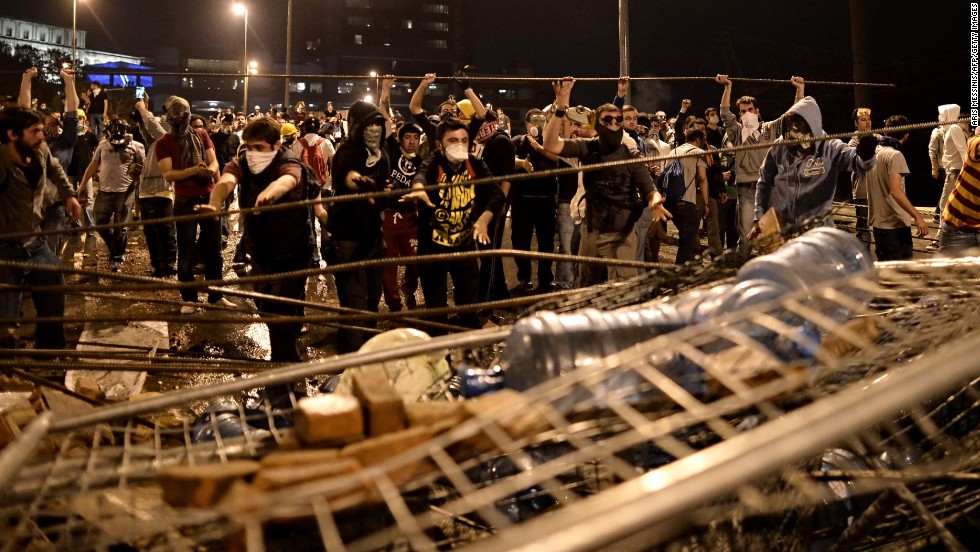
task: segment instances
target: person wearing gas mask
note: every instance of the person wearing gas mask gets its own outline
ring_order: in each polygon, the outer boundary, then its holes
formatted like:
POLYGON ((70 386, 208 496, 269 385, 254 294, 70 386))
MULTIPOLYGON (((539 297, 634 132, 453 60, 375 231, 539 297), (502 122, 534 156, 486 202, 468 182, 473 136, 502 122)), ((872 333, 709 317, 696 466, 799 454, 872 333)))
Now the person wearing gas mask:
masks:
MULTIPOLYGON (((556 228, 556 198, 558 182, 555 176, 516 181, 512 184, 509 199, 511 203, 511 236, 513 247, 518 250, 531 251, 532 234, 536 234, 538 252, 553 253, 556 228)), ((544 128, 547 123, 547 117, 541 109, 530 109, 525 116, 526 134, 513 137, 517 156, 531 163, 527 172, 536 173, 557 168, 558 156, 545 150, 541 144, 544 128)), ((551 291, 554 279, 551 260, 537 260, 537 290, 543 292, 551 291)), ((532 261, 526 258, 516 258, 518 282, 516 289, 523 292, 531 291, 532 261)))
MULTIPOLYGON (((219 169, 214 147, 206 130, 191 130, 190 125, 190 106, 186 99, 172 95, 164 103, 166 121, 170 128, 168 134, 160 138, 155 145, 159 168, 164 179, 174 183, 174 216, 194 214, 196 206, 208 203, 219 169)), ((205 280, 221 280, 223 263, 220 251, 221 241, 219 221, 210 218, 177 222, 177 246, 178 280, 182 282, 194 281, 194 264, 199 261, 205 265, 205 280)), ((181 314, 193 314, 197 309, 198 289, 180 289, 181 297, 187 303, 180 308, 181 314)), ((226 307, 235 307, 219 290, 208 290, 208 304, 226 307)))
MULTIPOLYGON (((221 212, 229 195, 238 187, 241 207, 250 208, 306 200, 320 191, 305 185, 301 166, 298 160, 290 156, 281 145, 279 124, 269 116, 253 119, 243 130, 245 152, 227 164, 207 203, 197 206, 197 211, 221 212)), ((253 275, 281 274, 309 268, 315 247, 311 211, 307 206, 263 212, 253 212, 244 216, 245 231, 242 238, 252 259, 253 275)), ((271 360, 275 362, 298 362, 302 359, 296 345, 302 328, 302 322, 269 324, 271 360)), ((256 292, 299 300, 305 300, 307 276, 296 276, 257 284, 256 292)), ((255 303, 260 312, 271 315, 301 317, 304 313, 303 307, 270 300, 255 299, 255 303)), ((275 405, 289 406, 285 388, 273 388, 268 391, 275 405)))
MULTIPOLYGON (((332 186, 337 196, 384 190, 390 171, 389 157, 381 144, 385 134, 386 119, 374 103, 357 100, 348 111, 349 126, 347 139, 340 145, 333 159, 332 186)), ((386 254, 381 227, 383 202, 370 200, 331 203, 328 209, 327 227, 330 234, 324 256, 329 265, 336 265, 374 259, 383 259, 386 254)), ((382 292, 384 267, 371 267, 334 273, 340 306, 377 313, 382 292)), ((337 331, 337 352, 344 353, 356 351, 371 335, 364 331, 342 328, 337 331)), ((373 322, 361 321, 360 326, 371 326, 373 322)))
MULTIPOLYGON (((416 201, 419 207, 418 255, 443 254, 476 250, 476 244, 490 245, 489 223, 503 207, 504 195, 499 185, 495 183, 475 186, 466 182, 492 176, 486 163, 471 154, 467 125, 457 118, 443 120, 437 127, 434 153, 423 162, 412 182, 413 191, 403 196, 402 201, 416 201), (432 191, 421 189, 428 185, 451 184, 459 185, 432 191)), ((455 305, 475 304, 479 299, 479 267, 476 259, 460 259, 419 265, 419 275, 427 308, 441 308, 448 304, 448 277, 452 277, 455 305)), ((470 327, 479 327, 479 317, 474 313, 459 313, 460 324, 470 327)))
MULTIPOLYGON (((766 155, 761 168, 757 188, 753 226, 746 239, 751 239, 760 233, 758 221, 768 209, 773 208, 783 226, 796 227, 811 219, 828 215, 831 209, 837 185, 838 174, 842 171, 863 174, 875 166, 875 150, 878 142, 874 134, 861 137, 856 148, 838 140, 816 140, 825 136, 820 108, 812 97, 808 96, 795 103, 781 118, 781 137, 775 140, 766 155)), ((831 227, 834 221, 828 216, 824 222, 831 227)))
MULTIPOLYGON (((59 73, 63 81, 65 98, 64 113, 60 118, 56 112, 44 111, 44 137, 52 155, 66 171, 70 167, 79 134, 78 126, 79 122, 78 113, 79 100, 75 87, 74 71, 66 67, 62 67, 59 73)), ((41 225, 41 230, 64 230, 66 217, 65 203, 53 195, 49 198, 51 205, 46 209, 41 225)), ((32 81, 38 74, 37 68, 31 66, 23 75, 17 104, 28 109, 32 103, 32 81)), ((63 233, 47 236, 48 245, 56 255, 60 255, 64 237, 63 233)))
MULTIPOLYGON (((781 117, 769 122, 763 122, 754 97, 744 96, 737 99, 738 116, 732 113, 730 105, 732 83, 728 75, 720 74, 715 77, 716 82, 724 86, 720 104, 720 114, 726 130, 730 135, 733 146, 749 146, 770 143, 780 135, 782 124, 781 117)), ((756 188, 760 168, 766 156, 766 148, 737 152, 734 166, 736 187, 738 192, 737 202, 738 214, 739 244, 744 245, 748 234, 751 230, 754 219, 756 188)), ((795 76, 789 80, 795 89, 794 103, 804 98, 805 83, 803 78, 795 76)))
MULTIPOLYGON (((111 120, 107 126, 107 138, 99 144, 87 169, 79 189, 79 195, 84 196, 89 182, 94 175, 98 173, 97 193, 93 210, 94 221, 97 226, 129 222, 136 197, 136 187, 145 162, 145 150, 142 144, 133 140, 125 121, 116 118, 111 120)), ((126 251, 128 235, 128 228, 99 228, 98 233, 107 246, 110 271, 116 272, 120 270, 126 251)))
MULTIPOLYGON (((587 206, 585 228, 581 230, 580 255, 626 260, 634 260, 636 256, 635 224, 645 207, 650 206, 653 222, 671 217, 663 206, 664 199, 656 188, 647 166, 638 163, 583 173, 583 179, 587 206)), ((632 159, 633 155, 623 143, 623 113, 614 104, 604 104, 595 110, 595 124, 596 138, 585 139, 579 138, 563 139, 560 135, 560 120, 566 113, 574 80, 569 77, 555 84, 556 98, 554 117, 547 124, 544 131, 544 149, 562 157, 578 159, 584 166, 609 161, 632 159)), ((577 286, 590 286, 607 280, 614 281, 636 276, 637 268, 609 267, 580 263, 577 286)))

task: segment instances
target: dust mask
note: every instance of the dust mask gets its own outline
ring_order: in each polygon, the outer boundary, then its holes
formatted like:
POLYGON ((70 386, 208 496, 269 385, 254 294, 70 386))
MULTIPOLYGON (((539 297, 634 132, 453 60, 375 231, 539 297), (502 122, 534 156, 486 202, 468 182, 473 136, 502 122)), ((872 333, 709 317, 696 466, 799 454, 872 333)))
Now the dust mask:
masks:
POLYGON ((450 163, 455 165, 464 162, 468 157, 468 149, 466 145, 462 144, 454 144, 445 148, 445 156, 450 163))
POLYGON ((261 174, 271 163, 277 154, 276 151, 265 152, 255 151, 246 151, 245 154, 249 170, 254 175, 261 174))

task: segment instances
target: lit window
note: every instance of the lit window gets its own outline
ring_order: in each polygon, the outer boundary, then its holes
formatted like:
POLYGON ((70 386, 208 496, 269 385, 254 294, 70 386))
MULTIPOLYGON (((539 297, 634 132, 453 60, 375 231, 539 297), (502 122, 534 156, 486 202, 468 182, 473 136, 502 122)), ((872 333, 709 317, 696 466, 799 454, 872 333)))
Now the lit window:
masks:
POLYGON ((424 4, 423 7, 423 12, 430 13, 445 14, 449 14, 449 6, 446 4, 424 4))
MULTIPOLYGON (((309 89, 310 92, 316 94, 320 94, 323 92, 323 88, 322 83, 317 82, 319 83, 311 83, 309 89)), ((308 107, 313 107, 312 104, 308 107)))
POLYGON ((357 45, 362 45, 363 43, 363 36, 359 34, 358 35, 354 35, 354 43, 357 45))
POLYGON ((353 82, 348 81, 341 83, 338 87, 338 94, 350 94, 353 92, 354 86, 353 82))
POLYGON ((449 32, 449 23, 445 22, 427 22, 423 25, 426 30, 432 31, 449 32))
POLYGON ((402 24, 403 29, 405 29, 409 30, 413 29, 413 21, 411 20, 404 20, 403 19, 402 24))
POLYGON ((297 92, 305 92, 307 88, 306 83, 302 82, 298 82, 296 88, 297 88, 297 92))
POLYGON ((439 49, 448 49, 448 42, 445 40, 426 40, 426 46, 430 48, 439 49))
POLYGON ((307 41, 306 44, 306 49, 309 50, 314 50, 313 41, 307 41))

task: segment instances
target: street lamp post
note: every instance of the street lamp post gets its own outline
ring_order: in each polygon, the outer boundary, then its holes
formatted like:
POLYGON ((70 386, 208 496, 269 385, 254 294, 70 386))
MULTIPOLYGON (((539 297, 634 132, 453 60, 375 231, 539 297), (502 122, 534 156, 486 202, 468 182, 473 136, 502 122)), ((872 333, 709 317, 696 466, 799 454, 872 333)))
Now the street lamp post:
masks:
POLYGON ((77 31, 77 10, 78 0, 73 0, 73 14, 72 39, 72 69, 75 70, 77 65, 77 57, 76 53, 77 43, 76 37, 77 31))
MULTIPOLYGON (((249 85, 248 80, 248 75, 254 75, 258 73, 258 63, 253 60, 248 63, 247 73, 245 87, 246 87, 245 92, 246 98, 247 100, 248 88, 249 85)), ((246 107, 247 110, 247 104, 246 107)))
POLYGON ((248 9, 242 3, 235 3, 233 6, 233 12, 244 17, 244 45, 243 60, 244 72, 243 113, 248 114, 249 65, 248 63, 247 48, 248 24, 248 9))

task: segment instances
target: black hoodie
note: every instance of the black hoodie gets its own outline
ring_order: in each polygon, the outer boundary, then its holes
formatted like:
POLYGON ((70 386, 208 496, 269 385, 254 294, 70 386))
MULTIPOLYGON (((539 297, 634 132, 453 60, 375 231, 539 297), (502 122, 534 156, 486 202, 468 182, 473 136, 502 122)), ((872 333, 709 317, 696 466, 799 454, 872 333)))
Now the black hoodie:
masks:
MULTIPOLYGON (((332 183, 337 196, 383 190, 390 171, 388 156, 383 147, 380 151, 380 159, 371 167, 367 166, 368 152, 363 142, 363 134, 364 128, 375 122, 384 125, 384 117, 376 106, 368 102, 358 101, 353 104, 348 113, 348 138, 340 145, 333 159, 332 183), (374 186, 362 185, 357 190, 349 188, 345 182, 347 174, 352 171, 374 179, 374 186)), ((366 200, 330 204, 328 226, 334 239, 353 241, 365 241, 379 237, 381 233, 381 210, 385 202, 379 201, 372 203, 366 200)))

